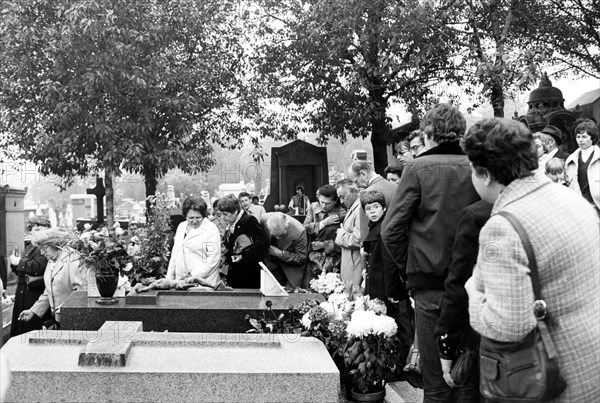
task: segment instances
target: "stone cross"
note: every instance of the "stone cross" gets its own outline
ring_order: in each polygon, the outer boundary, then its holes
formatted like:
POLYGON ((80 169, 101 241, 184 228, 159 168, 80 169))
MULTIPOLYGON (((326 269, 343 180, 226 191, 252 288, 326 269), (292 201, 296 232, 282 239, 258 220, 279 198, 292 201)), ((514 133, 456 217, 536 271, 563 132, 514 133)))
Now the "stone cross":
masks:
POLYGON ((127 359, 132 346, 133 338, 138 332, 142 332, 142 322, 133 322, 107 321, 98 331, 98 338, 95 340, 90 340, 79 354, 79 366, 93 366, 124 367, 127 363, 127 359))
POLYGON ((96 180, 96 186, 91 189, 86 189, 86 193, 95 195, 97 199, 97 224, 104 223, 104 204, 105 188, 103 184, 103 179, 98 177, 96 180))

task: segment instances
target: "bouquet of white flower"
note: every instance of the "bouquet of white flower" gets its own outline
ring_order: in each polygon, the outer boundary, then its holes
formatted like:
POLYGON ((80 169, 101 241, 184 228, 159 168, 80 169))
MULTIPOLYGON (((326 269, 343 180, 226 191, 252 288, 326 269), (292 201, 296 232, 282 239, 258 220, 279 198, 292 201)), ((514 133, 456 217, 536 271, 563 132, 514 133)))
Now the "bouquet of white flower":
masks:
POLYGON ((384 390, 385 384, 397 367, 403 365, 400 361, 400 344, 396 335, 397 326, 393 318, 387 316, 381 312, 381 303, 376 300, 367 300, 363 299, 362 304, 368 308, 370 304, 372 309, 362 310, 357 308, 353 313, 346 329, 348 336, 348 343, 344 355, 344 359, 350 374, 355 391, 362 393, 372 393, 384 390))
POLYGON ((310 287, 318 293, 328 296, 333 293, 342 293, 346 288, 338 273, 323 273, 316 279, 310 280, 310 287))

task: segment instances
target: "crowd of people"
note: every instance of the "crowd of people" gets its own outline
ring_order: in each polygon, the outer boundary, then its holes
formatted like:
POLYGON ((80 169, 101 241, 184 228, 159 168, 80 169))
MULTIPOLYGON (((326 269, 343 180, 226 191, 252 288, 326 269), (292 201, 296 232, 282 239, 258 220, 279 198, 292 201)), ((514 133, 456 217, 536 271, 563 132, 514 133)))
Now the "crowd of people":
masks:
MULTIPOLYGON (((177 227, 167 278, 175 281, 198 277, 202 285, 214 288, 222 281, 234 288, 259 288, 263 264, 284 287, 307 289, 310 280, 325 272, 339 272, 342 280, 373 298, 381 299, 398 325, 398 335, 406 353, 415 339, 419 349, 425 401, 480 401, 479 365, 459 388, 451 377, 451 369, 458 356, 467 349, 477 350, 482 336, 502 343, 522 340, 535 325, 532 284, 527 259, 518 232, 501 213, 509 212, 520 222, 531 239, 538 266, 541 288, 551 320, 547 326, 556 346, 559 366, 567 386, 558 401, 591 401, 600 396, 600 354, 594 343, 600 338, 596 314, 600 305, 600 243, 599 232, 600 194, 600 154, 598 125, 584 118, 574 128, 578 149, 569 155, 559 149, 565 138, 560 129, 551 125, 534 134, 522 124, 510 119, 486 119, 476 123, 467 133, 465 117, 451 104, 439 104, 424 115, 420 128, 398 147, 398 160, 385 170, 386 178, 376 173, 370 161, 354 160, 341 182, 319 186, 312 204, 300 185, 288 206, 291 213, 267 212, 246 193, 224 196, 209 207, 202 198, 191 196, 183 202, 184 221, 177 227)), ((43 323, 60 322, 60 305, 73 290, 85 288, 85 278, 63 244, 60 231, 48 229, 48 220, 35 219, 30 222, 32 241, 20 257, 12 256, 9 263, 19 279, 13 321, 13 336, 40 327, 43 323)))

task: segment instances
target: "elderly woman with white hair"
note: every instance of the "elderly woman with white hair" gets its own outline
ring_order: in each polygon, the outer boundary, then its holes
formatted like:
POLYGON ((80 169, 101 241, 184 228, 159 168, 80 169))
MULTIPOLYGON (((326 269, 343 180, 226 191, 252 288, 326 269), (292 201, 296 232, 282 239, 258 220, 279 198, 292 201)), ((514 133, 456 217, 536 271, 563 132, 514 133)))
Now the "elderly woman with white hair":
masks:
POLYGON ((306 270, 308 259, 308 240, 306 230, 302 224, 294 218, 280 212, 273 213, 267 213, 263 218, 263 223, 266 222, 266 228, 270 235, 271 243, 268 251, 268 255, 265 263, 269 268, 280 283, 285 286, 295 288, 299 287, 307 289, 309 276, 306 270))
POLYGON ((45 290, 34 305, 28 310, 24 310, 17 319, 27 322, 36 317, 43 317, 49 310, 52 316, 53 324, 56 328, 60 328, 60 308, 72 292, 76 290, 87 290, 86 271, 80 264, 79 256, 77 252, 67 246, 69 239, 69 233, 56 229, 50 229, 41 233, 37 240, 37 245, 43 255, 47 258, 48 262, 44 276, 45 290))

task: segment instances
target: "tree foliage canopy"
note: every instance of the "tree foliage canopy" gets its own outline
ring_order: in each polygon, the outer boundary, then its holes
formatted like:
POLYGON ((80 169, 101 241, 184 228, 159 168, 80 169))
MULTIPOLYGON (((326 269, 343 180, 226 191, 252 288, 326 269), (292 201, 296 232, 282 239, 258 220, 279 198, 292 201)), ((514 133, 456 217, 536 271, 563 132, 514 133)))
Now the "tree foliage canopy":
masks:
POLYGON ((38 163, 43 174, 58 174, 66 185, 76 177, 106 168, 117 175, 124 169, 144 175, 147 187, 156 187, 156 179, 177 166, 187 173, 195 173, 211 165, 211 141, 228 146, 239 143, 248 129, 237 117, 236 110, 243 95, 238 91, 245 66, 241 21, 236 20, 237 4, 233 1, 90 0, 83 1, 16 0, 4 2, 0 32, 0 104, 2 108, 2 129, 10 135, 2 141, 20 145, 20 157, 38 163))

